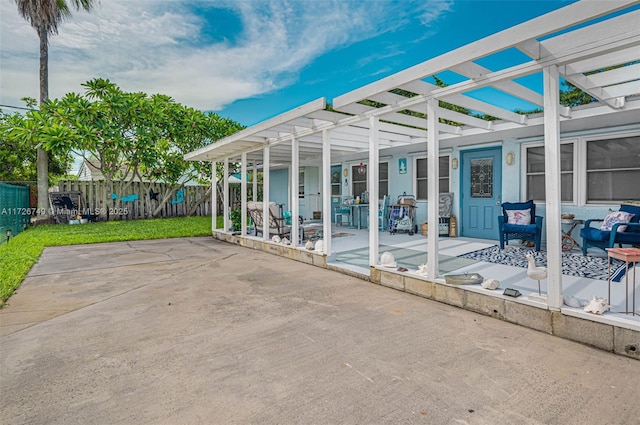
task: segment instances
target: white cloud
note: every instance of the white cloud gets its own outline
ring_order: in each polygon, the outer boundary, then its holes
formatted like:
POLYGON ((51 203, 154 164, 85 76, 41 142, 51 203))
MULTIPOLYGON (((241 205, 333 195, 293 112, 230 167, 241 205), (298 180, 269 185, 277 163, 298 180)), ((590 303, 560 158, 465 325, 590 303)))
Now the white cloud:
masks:
MULTIPOLYGON (((200 43, 203 28, 217 22, 206 22, 206 14, 195 15, 188 2, 149 0, 136 1, 102 0, 91 13, 78 12, 59 27, 59 35, 51 37, 49 65, 50 97, 60 97, 69 91, 82 92, 80 84, 96 77, 108 78, 125 90, 168 94, 180 102, 197 108, 217 110, 238 99, 261 95, 295 82, 299 71, 327 51, 397 29, 413 13, 419 13, 425 26, 450 8, 450 2, 438 0, 433 2, 345 1, 259 1, 197 2, 199 10, 224 7, 238 15, 242 25, 241 33, 233 37, 234 42, 220 41, 206 45, 200 43)), ((35 31, 19 16, 14 2, 2 1, 0 5, 1 25, 0 104, 20 105, 19 99, 24 96, 38 98, 38 41, 35 31)))

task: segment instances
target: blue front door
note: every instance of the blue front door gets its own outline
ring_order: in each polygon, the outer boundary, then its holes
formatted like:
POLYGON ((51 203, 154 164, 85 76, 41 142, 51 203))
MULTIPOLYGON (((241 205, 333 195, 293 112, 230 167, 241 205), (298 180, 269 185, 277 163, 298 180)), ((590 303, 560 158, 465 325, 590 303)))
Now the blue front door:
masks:
POLYGON ((466 151, 461 152, 461 223, 460 236, 488 239, 498 239, 498 216, 501 212, 501 156, 501 147, 480 150, 466 151))

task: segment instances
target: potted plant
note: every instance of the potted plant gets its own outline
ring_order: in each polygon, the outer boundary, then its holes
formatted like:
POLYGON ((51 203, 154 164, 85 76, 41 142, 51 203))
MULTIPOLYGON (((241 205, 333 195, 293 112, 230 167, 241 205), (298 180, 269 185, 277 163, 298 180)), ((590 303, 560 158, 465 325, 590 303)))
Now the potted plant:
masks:
POLYGON ((230 218, 232 225, 232 231, 240 231, 241 229, 241 211, 240 209, 236 209, 231 211, 230 212, 230 218))

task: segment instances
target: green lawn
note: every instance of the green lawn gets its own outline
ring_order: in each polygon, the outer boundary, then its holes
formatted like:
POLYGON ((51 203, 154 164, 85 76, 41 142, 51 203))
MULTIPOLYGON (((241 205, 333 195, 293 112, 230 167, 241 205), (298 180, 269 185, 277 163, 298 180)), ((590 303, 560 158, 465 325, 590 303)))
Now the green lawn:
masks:
MULTIPOLYGON (((20 285, 31 268, 37 261, 45 247, 54 246, 137 240, 143 240, 211 235, 211 217, 182 217, 178 218, 102 222, 79 225, 45 225, 29 228, 0 246, 0 306, 4 305, 7 300, 20 285)), ((217 216, 218 228, 222 227, 222 216, 217 216)))

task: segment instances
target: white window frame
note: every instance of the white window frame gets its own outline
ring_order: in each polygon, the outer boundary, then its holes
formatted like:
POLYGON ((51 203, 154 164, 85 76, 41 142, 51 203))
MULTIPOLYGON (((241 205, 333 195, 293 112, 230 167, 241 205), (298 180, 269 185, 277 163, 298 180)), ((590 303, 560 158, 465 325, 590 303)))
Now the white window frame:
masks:
POLYGON ((298 191, 297 189, 298 195, 298 199, 305 199, 305 182, 306 172, 305 167, 299 167, 298 172, 298 191))
MULTIPOLYGON (((629 137, 636 137, 640 136, 640 131, 635 130, 633 131, 614 131, 616 132, 580 136, 561 139, 561 144, 568 143, 574 143, 573 190, 574 195, 572 202, 562 202, 562 205, 579 206, 611 206, 619 205, 619 201, 599 202, 587 201, 587 143, 592 141, 607 140, 629 137)), ((526 143, 521 143, 521 156, 522 160, 521 173, 521 193, 527 194, 527 175, 526 152, 527 148, 543 146, 544 144, 542 140, 534 142, 526 143)), ((540 204, 541 200, 534 200, 536 202, 540 204)))
MULTIPOLYGON (((412 178, 412 191, 415 196, 417 201, 427 201, 427 199, 418 198, 418 181, 417 174, 418 166, 417 164, 418 160, 426 160, 428 157, 428 155, 418 155, 413 157, 412 178)), ((446 179, 448 180, 448 188, 447 192, 451 192, 451 185, 452 175, 451 170, 449 165, 451 160, 452 154, 451 152, 447 152, 443 153, 440 153, 438 157, 440 159, 447 156, 447 167, 448 173, 446 177, 439 177, 439 181, 446 179)), ((428 175, 427 180, 428 182, 428 175)), ((437 186, 440 187, 440 185, 437 186)))
MULTIPOLYGON (((353 168, 354 167, 358 166, 362 163, 366 168, 366 174, 367 180, 369 177, 369 168, 368 161, 357 161, 348 163, 348 167, 351 177, 349 186, 349 190, 350 196, 355 197, 360 195, 358 194, 353 194, 353 186, 354 182, 353 175, 354 177, 353 168)), ((385 159, 378 162, 380 164, 386 163, 388 171, 386 182, 387 188, 387 193, 389 193, 389 186, 391 170, 390 169, 390 161, 385 159)), ((379 200, 382 200, 383 195, 380 195, 381 191, 379 189, 379 200)), ((383 181, 379 180, 378 185, 383 181)))
MULTIPOLYGON (((389 194, 389 184, 391 171, 390 166, 390 161, 388 160, 382 160, 384 161, 379 161, 379 164, 387 164, 387 179, 385 180, 380 180, 379 178, 379 186, 381 182, 386 181, 387 190, 386 191, 388 196, 389 194)), ((380 186, 379 188, 379 200, 382 200, 384 195, 383 196, 382 191, 380 191, 380 186)))
MULTIPOLYGON (((563 201, 561 205, 577 205, 577 200, 580 196, 578 191, 579 187, 579 177, 578 166, 579 162, 578 160, 579 156, 578 152, 580 149, 580 142, 579 138, 569 138, 561 140, 560 144, 574 144, 573 153, 573 186, 572 190, 573 194, 573 201, 563 201)), ((521 146, 522 170, 521 168, 522 176, 522 192, 523 196, 527 194, 527 179, 528 175, 527 168, 527 149, 539 147, 544 147, 544 143, 542 142, 530 143, 523 143, 521 146)), ((545 200, 539 199, 533 199, 535 203, 540 204, 545 203, 545 200)), ((572 172, 561 172, 561 174, 568 174, 572 172)))
POLYGON ((587 184, 588 180, 587 175, 587 146, 588 142, 604 140, 610 140, 629 137, 640 137, 640 131, 636 131, 632 132, 621 132, 606 134, 601 134, 590 136, 584 136, 582 139, 582 159, 580 162, 582 168, 581 172, 583 181, 582 194, 581 199, 584 205, 590 205, 594 206, 603 205, 618 205, 626 199, 610 201, 589 201, 587 198, 588 189, 587 184))

